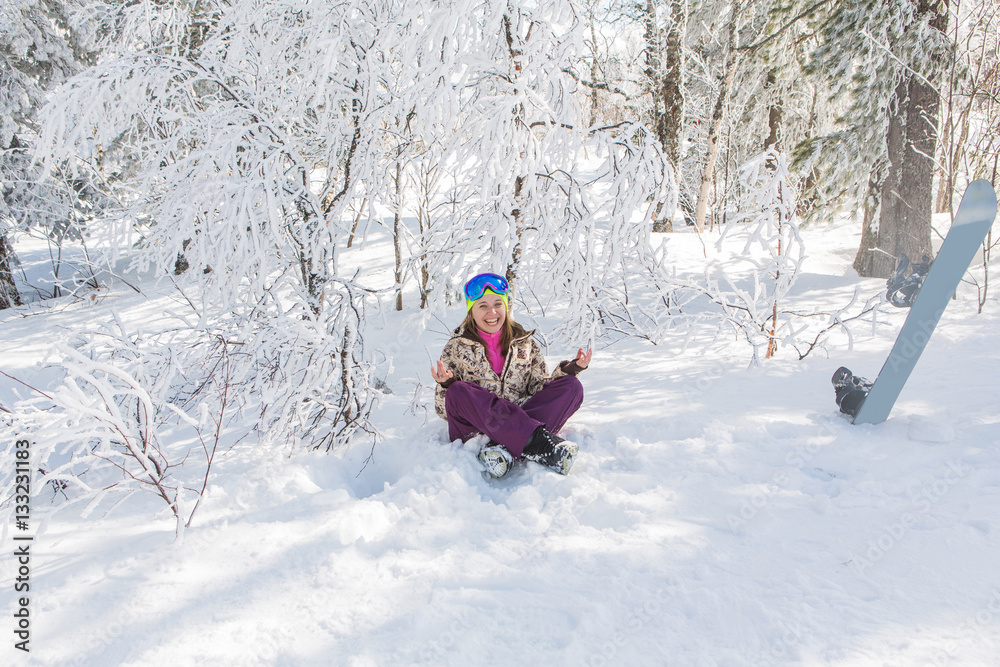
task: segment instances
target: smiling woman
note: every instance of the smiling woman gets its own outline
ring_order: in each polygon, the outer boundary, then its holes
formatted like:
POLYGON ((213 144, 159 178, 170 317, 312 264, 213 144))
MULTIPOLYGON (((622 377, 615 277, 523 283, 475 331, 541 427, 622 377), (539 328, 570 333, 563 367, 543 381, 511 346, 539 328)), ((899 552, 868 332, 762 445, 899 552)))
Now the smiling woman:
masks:
POLYGON ((478 455, 490 477, 503 477, 515 461, 521 458, 543 464, 562 474, 568 473, 578 448, 576 444, 554 435, 582 403, 583 391, 581 383, 575 376, 589 365, 592 353, 579 350, 575 359, 564 361, 549 375, 540 347, 533 337, 534 331, 526 332, 510 315, 507 280, 497 274, 485 273, 470 279, 465 285, 466 317, 445 346, 440 359, 430 371, 436 382, 436 411, 448 422, 450 439, 467 440, 478 433, 486 434, 491 439, 478 455))

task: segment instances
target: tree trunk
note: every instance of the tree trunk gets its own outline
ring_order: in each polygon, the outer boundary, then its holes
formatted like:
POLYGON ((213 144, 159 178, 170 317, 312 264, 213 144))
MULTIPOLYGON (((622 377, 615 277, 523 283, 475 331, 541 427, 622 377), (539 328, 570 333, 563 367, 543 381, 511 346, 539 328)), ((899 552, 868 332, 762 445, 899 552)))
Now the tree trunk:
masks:
MULTIPOLYGON (((523 223, 520 208, 513 208, 512 215, 514 221, 516 237, 510 260, 505 272, 505 277, 508 282, 509 287, 508 296, 508 304, 512 304, 522 251, 521 241, 523 233, 523 223)), ((523 178, 519 176, 515 178, 514 191, 514 199, 519 205, 522 198, 523 178)))
MULTIPOLYGON (((328 275, 328 268, 326 264, 326 250, 321 250, 319 256, 316 255, 316 247, 314 242, 320 226, 319 218, 314 209, 307 204, 301 196, 296 201, 299 217, 298 225, 290 225, 290 237, 297 246, 299 266, 302 282, 306 290, 307 301, 313 316, 317 316, 322 312, 323 295, 328 275)), ((303 189, 308 188, 308 174, 304 168, 300 168, 299 178, 303 189)))
MULTIPOLYGON (((591 65, 591 81, 596 84, 600 77, 598 62, 598 54, 596 21, 592 11, 589 16, 591 41, 593 53, 591 65)), ((597 122, 599 107, 599 99, 597 86, 595 85, 590 88, 590 105, 589 126, 594 127, 597 122)))
MULTIPOLYGON (((653 99, 653 129, 660 143, 667 161, 673 166, 675 173, 679 173, 681 162, 680 146, 683 123, 684 94, 683 85, 683 39, 687 18, 685 3, 681 0, 668 1, 669 19, 665 29, 659 28, 656 18, 656 4, 654 0, 648 0, 646 7, 646 73, 653 99)), ((653 231, 669 231, 671 221, 655 220, 653 231)))
POLYGON ((783 111, 783 106, 780 92, 773 92, 776 82, 775 68, 768 71, 765 83, 765 90, 772 91, 772 99, 768 109, 768 121, 769 135, 765 140, 763 147, 765 151, 771 148, 778 150, 781 137, 781 127, 783 111))
POLYGON ((402 251, 402 223, 401 219, 402 197, 402 167, 400 149, 398 153, 395 168, 395 192, 393 233, 395 264, 394 272, 396 291, 396 300, 395 307, 397 311, 403 311, 402 284, 403 280, 402 251))
POLYGON ((361 217, 363 216, 364 209, 368 201, 367 197, 362 200, 356 216, 355 216, 352 227, 346 246, 347 248, 351 248, 354 242, 361 217))
MULTIPOLYGON (((0 310, 22 305, 14 280, 14 266, 18 263, 12 245, 8 238, 5 230, 0 236, 0 310)), ((18 151, 26 148, 15 133, 11 138, 9 147, 11 151, 18 151)))
MULTIPOLYGON (((881 186, 877 242, 877 251, 872 251, 870 270, 860 274, 867 277, 888 278, 893 274, 897 255, 905 254, 913 261, 919 261, 923 255, 931 255, 931 219, 933 203, 933 181, 937 123, 940 101, 936 86, 922 78, 905 71, 895 90, 889 109, 889 126, 887 132, 888 169, 881 186)), ((947 26, 947 3, 939 3, 934 0, 921 0, 918 7, 919 15, 934 12, 930 25, 943 33, 947 26)), ((863 244, 858 253, 867 248, 863 244)))
POLYGON ((875 229, 875 214, 878 208, 877 197, 879 187, 874 170, 870 178, 863 209, 862 236, 859 250, 853 263, 854 268, 860 276, 871 275, 874 255, 877 244, 877 233, 875 229))
POLYGON ((16 257, 12 246, 5 235, 0 237, 0 310, 22 305, 14 280, 13 268, 16 263, 16 257))
MULTIPOLYGON (((796 212, 800 217, 804 217, 820 203, 820 194, 817 187, 817 183, 820 177, 818 168, 814 165, 802 182, 801 193, 798 199, 796 212)), ((815 134, 818 123, 818 115, 817 111, 819 95, 819 86, 814 86, 812 100, 810 107, 807 136, 812 138, 815 134)))
POLYGON ((941 161, 937 195, 935 201, 934 213, 944 213, 949 211, 951 206, 951 195, 949 190, 952 170, 950 145, 953 141, 952 125, 954 114, 953 105, 947 105, 945 114, 942 124, 941 151, 941 161))
POLYGON ((667 159, 677 171, 680 164, 680 146, 683 116, 684 97, 683 92, 683 33, 687 17, 683 2, 674 1, 669 3, 670 19, 664 38, 661 87, 660 91, 662 102, 663 114, 657 131, 667 159))
MULTIPOLYGON (((519 271, 522 251, 523 224, 522 213, 524 177, 519 175, 514 178, 513 191, 514 205, 510 213, 514 224, 515 235, 514 243, 505 273, 505 277, 509 284, 508 304, 513 304, 516 282, 519 271)), ((531 38, 531 27, 524 39, 515 34, 516 19, 512 18, 517 10, 508 3, 508 13, 504 15, 503 21, 510 62, 509 72, 512 81, 518 82, 521 75, 523 51, 521 44, 531 38)), ((526 127, 524 104, 518 104, 514 110, 514 114, 520 120, 519 127, 526 127)), ((527 136, 524 141, 516 141, 517 150, 522 156, 528 141, 527 136)), ((516 84, 511 94, 515 97, 520 93, 516 84)))
POLYGON ((954 137, 953 128, 944 141, 944 172, 940 177, 939 189, 936 213, 953 213, 952 207, 955 184, 955 176, 965 155, 965 147, 968 139, 969 121, 972 102, 961 112, 956 123, 960 129, 958 139, 954 137))
POLYGON ((698 232, 703 232, 707 215, 708 199, 715 173, 715 165, 718 152, 718 136, 721 128, 728 92, 733 82, 736 68, 737 52, 735 47, 737 18, 734 8, 730 21, 727 39, 727 53, 722 80, 719 89, 709 129, 707 154, 701 179, 698 198, 696 206, 694 223, 698 232))
POLYGON ((430 213, 432 204, 430 200, 431 186, 431 171, 435 167, 430 167, 426 172, 421 169, 419 182, 421 190, 418 208, 418 224, 421 242, 421 249, 419 255, 419 267, 420 275, 419 283, 420 297, 420 309, 427 308, 429 279, 428 260, 424 246, 431 223, 430 213))

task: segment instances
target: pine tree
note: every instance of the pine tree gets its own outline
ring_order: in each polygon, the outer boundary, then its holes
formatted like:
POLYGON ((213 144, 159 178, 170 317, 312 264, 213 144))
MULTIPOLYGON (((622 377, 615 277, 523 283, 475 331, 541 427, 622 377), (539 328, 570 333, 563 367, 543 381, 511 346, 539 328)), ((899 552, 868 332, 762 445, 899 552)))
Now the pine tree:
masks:
POLYGON ((850 99, 838 131, 810 142, 799 152, 799 164, 819 167, 828 198, 845 197, 847 201, 865 202, 862 243, 854 264, 860 275, 886 277, 891 274, 897 254, 905 253, 912 258, 930 254, 931 195, 939 102, 938 89, 948 47, 945 33, 948 3, 931 0, 894 0, 890 2, 854 0, 831 5, 822 29, 825 39, 813 55, 812 71, 823 77, 832 89, 835 100, 850 99))

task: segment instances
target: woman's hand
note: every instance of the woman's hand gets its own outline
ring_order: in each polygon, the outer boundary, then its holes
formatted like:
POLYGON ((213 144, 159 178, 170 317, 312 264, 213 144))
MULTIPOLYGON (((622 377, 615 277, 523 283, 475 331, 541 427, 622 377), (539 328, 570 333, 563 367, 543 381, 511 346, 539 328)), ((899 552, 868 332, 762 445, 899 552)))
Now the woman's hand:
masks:
POLYGON ((586 369, 589 365, 592 355, 592 350, 587 350, 586 352, 581 348, 579 348, 575 359, 573 360, 579 368, 586 369))
POLYGON ((445 366, 443 362, 439 360, 437 363, 436 367, 432 366, 431 371, 432 376, 437 383, 444 384, 455 377, 454 373, 445 366))

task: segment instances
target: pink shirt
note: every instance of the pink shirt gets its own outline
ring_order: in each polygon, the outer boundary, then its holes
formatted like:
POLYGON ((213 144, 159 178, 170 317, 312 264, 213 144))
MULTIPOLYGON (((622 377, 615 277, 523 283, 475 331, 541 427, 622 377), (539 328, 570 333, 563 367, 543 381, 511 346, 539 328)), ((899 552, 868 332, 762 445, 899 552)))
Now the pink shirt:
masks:
POLYGON ((486 353, 492 367, 498 376, 501 376, 505 365, 505 359, 502 353, 501 344, 502 330, 492 334, 487 333, 481 330, 476 331, 486 344, 486 353))

